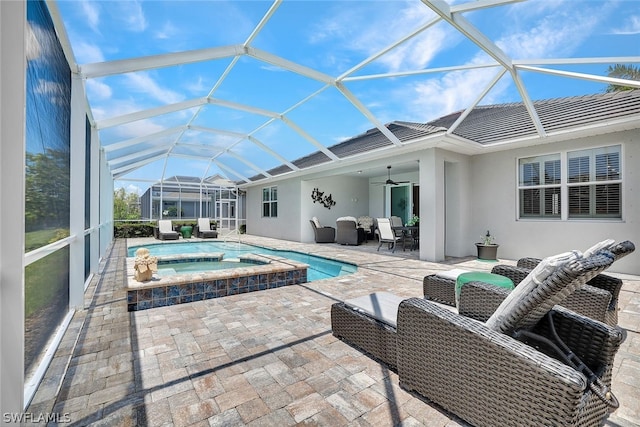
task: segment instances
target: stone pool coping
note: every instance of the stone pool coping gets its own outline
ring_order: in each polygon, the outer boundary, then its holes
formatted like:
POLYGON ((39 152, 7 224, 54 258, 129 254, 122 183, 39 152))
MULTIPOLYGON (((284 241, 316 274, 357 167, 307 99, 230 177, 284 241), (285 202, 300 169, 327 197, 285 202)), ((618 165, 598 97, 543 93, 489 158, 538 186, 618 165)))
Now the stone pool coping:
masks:
MULTIPOLYGON (((160 276, 155 272, 151 281, 139 282, 134 279, 134 265, 135 257, 128 257, 126 261, 127 297, 128 311, 135 311, 168 305, 172 305, 242 293, 263 290, 307 282, 307 274, 308 264, 273 255, 247 254, 237 258, 243 261, 256 264, 248 267, 241 267, 195 273, 190 273, 160 276)), ((224 253, 212 253, 158 256, 158 260, 187 260, 197 258, 214 258, 223 259, 224 253)))

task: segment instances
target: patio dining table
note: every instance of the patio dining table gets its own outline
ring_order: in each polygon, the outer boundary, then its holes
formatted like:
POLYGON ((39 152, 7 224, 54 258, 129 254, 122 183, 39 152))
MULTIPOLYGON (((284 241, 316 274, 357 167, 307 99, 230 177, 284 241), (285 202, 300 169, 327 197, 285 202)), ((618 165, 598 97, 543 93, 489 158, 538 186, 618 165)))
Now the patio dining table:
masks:
POLYGON ((419 226, 415 225, 416 226, 392 226, 392 231, 401 231, 403 235, 402 246, 403 244, 403 252, 405 249, 405 243, 408 236, 411 240, 411 245, 410 250, 416 250, 419 246, 419 240, 418 236, 419 230, 419 226))

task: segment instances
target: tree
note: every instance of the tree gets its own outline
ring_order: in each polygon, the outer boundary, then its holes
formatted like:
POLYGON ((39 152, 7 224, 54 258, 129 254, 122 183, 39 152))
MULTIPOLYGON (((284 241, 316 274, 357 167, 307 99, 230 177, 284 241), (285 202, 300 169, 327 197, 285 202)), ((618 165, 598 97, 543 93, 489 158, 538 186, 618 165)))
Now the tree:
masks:
MULTIPOLYGON (((630 80, 640 81, 640 68, 632 65, 616 64, 616 65, 608 67, 608 77, 612 77, 630 80)), ((636 88, 629 86, 624 86, 609 84, 606 89, 606 93, 631 90, 636 88)))
POLYGON ((139 196, 135 193, 127 193, 124 188, 118 188, 114 193, 114 207, 113 212, 114 216, 114 220, 133 220, 140 219, 139 196))
POLYGON ((69 228, 69 203, 70 197, 69 164, 69 152, 65 150, 46 149, 44 153, 26 153, 25 183, 26 187, 25 196, 25 215, 27 231, 58 227, 69 228))

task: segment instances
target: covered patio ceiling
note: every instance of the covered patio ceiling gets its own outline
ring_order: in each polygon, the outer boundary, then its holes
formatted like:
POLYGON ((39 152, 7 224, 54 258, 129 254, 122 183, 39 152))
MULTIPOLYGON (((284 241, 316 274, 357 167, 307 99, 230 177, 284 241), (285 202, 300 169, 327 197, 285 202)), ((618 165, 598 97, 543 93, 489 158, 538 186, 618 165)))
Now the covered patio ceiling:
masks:
MULTIPOLYGON (((392 156, 405 145, 386 125, 398 120, 422 124, 458 110, 467 112, 479 105, 521 101, 540 139, 547 135, 534 106, 534 100, 599 93, 610 84, 640 87, 640 82, 606 77, 610 64, 640 64, 640 15, 632 2, 485 0, 471 1, 415 0, 404 2, 350 1, 262 1, 234 2, 182 1, 65 2, 47 1, 73 70, 85 83, 91 123, 97 130, 115 181, 144 188, 150 183, 178 175, 205 178, 218 175, 242 185, 273 180, 272 170, 286 165, 289 176, 302 172, 293 160, 321 151, 338 170, 346 161, 327 148, 374 128, 390 141, 385 156, 392 156)), ((348 158, 365 160, 368 154, 365 150, 348 158)))

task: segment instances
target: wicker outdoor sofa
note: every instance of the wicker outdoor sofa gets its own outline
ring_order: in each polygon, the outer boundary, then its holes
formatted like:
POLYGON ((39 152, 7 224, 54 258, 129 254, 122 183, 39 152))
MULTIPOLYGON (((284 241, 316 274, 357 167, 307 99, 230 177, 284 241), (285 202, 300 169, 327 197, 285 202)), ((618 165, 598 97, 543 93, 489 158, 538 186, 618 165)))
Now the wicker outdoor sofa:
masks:
MULTIPOLYGON (((397 308, 397 325, 392 325, 354 307, 348 301, 334 304, 330 310, 334 335, 369 354, 398 372, 401 387, 423 396, 475 426, 526 425, 598 426, 602 424, 616 399, 607 399, 614 357, 623 339, 622 330, 556 305, 570 294, 610 266, 617 257, 608 249, 558 267, 533 291, 524 296, 523 308, 503 318, 496 330, 495 310, 512 291, 480 282, 470 282, 461 288, 458 313, 453 307, 420 298, 402 299, 397 308), (565 363, 545 345, 522 337, 533 331, 548 339, 553 335, 545 317, 550 312, 557 334, 598 378, 593 386, 588 375, 565 363)), ((631 242, 623 242, 624 252, 629 253, 635 248, 631 242)))

